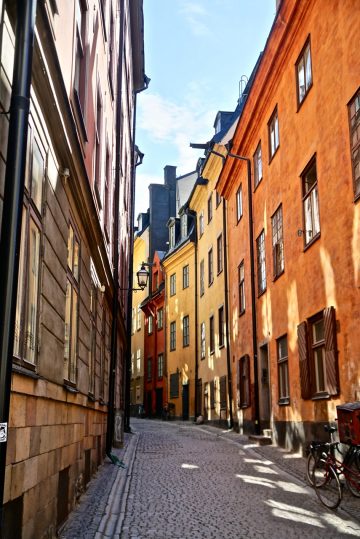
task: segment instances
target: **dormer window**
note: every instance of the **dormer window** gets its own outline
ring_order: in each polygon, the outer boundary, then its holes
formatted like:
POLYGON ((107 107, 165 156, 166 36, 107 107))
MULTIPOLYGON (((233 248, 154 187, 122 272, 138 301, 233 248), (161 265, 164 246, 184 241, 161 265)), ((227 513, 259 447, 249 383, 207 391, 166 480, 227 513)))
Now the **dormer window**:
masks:
POLYGON ((181 222, 181 237, 182 239, 186 238, 187 234, 188 234, 187 227, 187 216, 188 215, 185 214, 181 215, 180 224, 181 222))
POLYGON ((174 223, 170 225, 169 230, 169 244, 170 248, 173 248, 175 245, 175 223, 174 223))

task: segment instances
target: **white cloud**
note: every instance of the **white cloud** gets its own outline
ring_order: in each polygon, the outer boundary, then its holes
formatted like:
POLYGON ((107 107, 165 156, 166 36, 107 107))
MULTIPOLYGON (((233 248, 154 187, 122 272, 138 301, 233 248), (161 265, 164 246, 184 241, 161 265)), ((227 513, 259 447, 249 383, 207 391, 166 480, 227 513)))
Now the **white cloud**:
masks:
POLYGON ((206 142, 212 137, 213 133, 212 127, 215 116, 215 110, 209 110, 209 104, 205 102, 205 98, 201 103, 199 85, 193 84, 189 93, 184 96, 184 101, 181 105, 156 94, 145 94, 139 102, 139 120, 138 127, 145 132, 153 140, 165 144, 175 150, 177 158, 175 163, 178 167, 178 175, 194 170, 198 156, 196 152, 190 148, 190 142, 206 142))
POLYGON ((187 1, 181 3, 181 7, 178 12, 183 15, 191 30, 194 35, 200 36, 209 35, 210 31, 206 24, 204 19, 207 15, 207 11, 200 4, 196 2, 187 1))

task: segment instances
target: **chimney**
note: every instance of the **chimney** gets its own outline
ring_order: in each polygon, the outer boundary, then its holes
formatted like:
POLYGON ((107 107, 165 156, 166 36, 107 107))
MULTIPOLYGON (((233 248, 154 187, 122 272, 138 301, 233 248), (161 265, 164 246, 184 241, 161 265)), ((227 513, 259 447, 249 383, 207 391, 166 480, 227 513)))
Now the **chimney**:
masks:
POLYGON ((175 189, 176 183, 176 166, 166 165, 164 168, 164 184, 173 189, 175 189))

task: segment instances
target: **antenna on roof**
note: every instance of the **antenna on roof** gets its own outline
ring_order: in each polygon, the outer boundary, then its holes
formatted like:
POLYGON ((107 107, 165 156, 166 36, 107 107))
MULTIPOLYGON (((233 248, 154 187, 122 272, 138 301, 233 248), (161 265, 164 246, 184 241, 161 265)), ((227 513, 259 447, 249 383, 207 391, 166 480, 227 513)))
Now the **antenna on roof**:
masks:
POLYGON ((244 93, 245 90, 248 83, 248 78, 246 75, 242 75, 239 84, 239 97, 238 101, 239 105, 246 97, 248 95, 244 93))

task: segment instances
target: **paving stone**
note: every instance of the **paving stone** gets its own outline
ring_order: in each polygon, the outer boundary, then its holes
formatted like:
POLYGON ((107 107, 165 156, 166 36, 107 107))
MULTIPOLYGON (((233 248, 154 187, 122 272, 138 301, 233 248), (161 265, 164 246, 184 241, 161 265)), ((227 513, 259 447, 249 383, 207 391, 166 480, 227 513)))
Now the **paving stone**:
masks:
POLYGON ((131 423, 134 434, 127 437, 125 446, 118 458, 123 458, 127 466, 125 470, 107 463, 101 467, 76 511, 72 514, 60 537, 64 539, 84 539, 112 537, 119 539, 236 539, 240 538, 258 539, 262 538, 290 539, 360 537, 360 521, 359 500, 352 498, 346 491, 341 507, 335 512, 327 511, 318 501, 315 494, 305 481, 306 459, 272 446, 253 446, 247 438, 232 431, 223 431, 211 426, 179 422, 163 422, 154 420, 134 419, 131 423))

